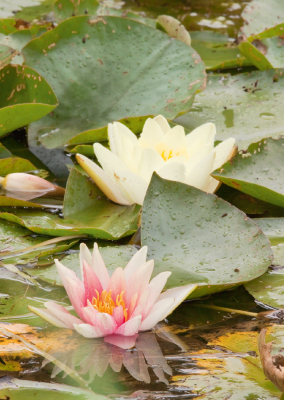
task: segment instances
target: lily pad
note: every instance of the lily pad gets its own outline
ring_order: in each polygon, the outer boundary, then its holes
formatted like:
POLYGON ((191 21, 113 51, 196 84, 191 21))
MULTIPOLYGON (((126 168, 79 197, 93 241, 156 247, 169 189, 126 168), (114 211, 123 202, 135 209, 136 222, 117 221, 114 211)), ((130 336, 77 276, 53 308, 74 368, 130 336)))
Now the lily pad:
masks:
POLYGON ((57 383, 36 382, 34 381, 18 379, 14 378, 5 377, 0 379, 0 396, 3 398, 17 400, 30 400, 28 399, 42 400, 107 400, 108 398, 102 395, 96 394, 94 392, 84 389, 57 383))
POLYGON ((241 54, 236 44, 228 42, 228 36, 218 32, 206 31, 195 31, 190 33, 192 41, 192 46, 198 53, 205 64, 207 70, 216 70, 232 68, 243 67, 253 64, 248 60, 241 54))
POLYGON ((219 169, 213 172, 212 176, 228 185, 263 201, 282 207, 284 207, 284 192, 282 168, 284 168, 284 137, 277 140, 271 138, 267 138, 250 145, 245 153, 240 152, 228 162, 219 169))
POLYGON ((172 119, 177 115, 190 109, 196 92, 202 89, 205 81, 204 65, 194 50, 180 41, 171 38, 165 33, 129 19, 107 16, 92 18, 88 16, 72 17, 59 24, 56 28, 33 40, 24 47, 23 52, 26 64, 36 69, 54 88, 60 104, 56 111, 29 126, 29 136, 33 138, 38 137, 45 147, 50 148, 61 146, 80 133, 105 127, 111 121, 131 117, 135 117, 161 113, 167 118, 172 119), (122 52, 127 46, 128 52, 122 52))
POLYGON ((63 219, 57 215, 42 211, 30 210, 13 210, 6 208, 7 212, 0 212, 0 218, 17 223, 36 233, 54 236, 67 236, 77 234, 85 234, 99 239, 116 240, 134 234, 137 229, 138 217, 141 207, 137 205, 129 206, 123 206, 115 204, 108 200, 92 181, 87 177, 76 170, 72 170, 69 177, 66 190, 64 202, 64 217, 63 219))
POLYGON ((270 270, 260 277, 252 281, 245 284, 245 287, 252 296, 257 300, 272 307, 280 308, 284 308, 284 268, 279 269, 270 270))
POLYGON ((224 290, 251 280, 265 272, 272 261, 272 253, 268 240, 256 224, 243 213, 223 200, 182 183, 163 180, 155 174, 152 178, 143 206, 141 240, 143 245, 148 245, 148 257, 155 259, 155 274, 167 270, 172 272, 167 284, 169 288, 199 281, 199 286, 190 297, 196 297, 224 290))
POLYGON ((270 70, 268 71, 259 71, 232 76, 226 75, 217 75, 208 77, 206 91, 199 94, 195 97, 195 102, 190 112, 183 115, 176 119, 175 122, 182 125, 191 130, 207 121, 214 122, 217 128, 216 140, 224 140, 230 137, 234 137, 240 150, 248 148, 248 145, 269 136, 277 137, 284 132, 282 120, 283 116, 282 103, 284 100, 284 77, 281 71, 270 70))
POLYGON ((26 125, 42 117, 53 110, 57 105, 57 99, 51 88, 45 80, 36 72, 32 68, 16 65, 8 65, 1 70, 0 89, 1 93, 0 108, 0 138, 13 130, 26 125))
POLYGON ((253 0, 247 4, 241 15, 245 23, 241 29, 244 34, 248 37, 257 35, 268 30, 269 28, 276 27, 279 25, 283 25, 284 17, 284 5, 282 1, 275 0, 271 0, 268 2, 265 0, 253 0))
POLYGON ((260 70, 265 70, 273 68, 284 68, 284 44, 282 36, 275 36, 275 37, 258 40, 260 39, 255 40, 251 43, 248 41, 243 42, 239 45, 239 49, 246 58, 260 70))
POLYGON ((37 169, 31 162, 25 159, 16 157, 9 157, 7 158, 1 158, 0 161, 0 174, 1 176, 5 176, 11 173, 22 172, 33 171, 37 169))
POLYGON ((18 53, 17 51, 6 45, 0 44, 0 69, 1 69, 10 63, 12 60, 18 53))
POLYGON ((99 2, 95 0, 81 0, 78 2, 74 2, 74 0, 57 0, 53 5, 53 11, 55 15, 55 20, 59 23, 69 18, 76 16, 85 15, 85 14, 92 15, 96 15, 99 6, 99 2))
MULTIPOLYGON (((6 35, 11 34, 9 33, 16 32, 17 30, 17 28, 15 26, 15 19, 8 19, 10 18, 5 19, 1 18, 0 21, 0 33, 2 33, 6 35)), ((0 8, 1 10, 1 5, 0 8)))

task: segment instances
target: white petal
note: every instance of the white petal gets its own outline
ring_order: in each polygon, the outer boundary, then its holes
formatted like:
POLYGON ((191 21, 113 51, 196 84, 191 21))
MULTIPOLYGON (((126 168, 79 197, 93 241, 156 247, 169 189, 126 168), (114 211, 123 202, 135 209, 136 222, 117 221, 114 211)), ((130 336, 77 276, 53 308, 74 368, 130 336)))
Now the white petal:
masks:
POLYGON ((158 174, 161 178, 174 181, 183 182, 185 181, 186 173, 185 165, 180 163, 174 162, 170 162, 172 163, 166 163, 162 168, 157 171, 158 174))
POLYGON ((88 324, 74 324, 74 328, 78 333, 87 338, 96 338, 103 337, 104 335, 103 331, 99 328, 88 324))
POLYGON ((93 252, 91 266, 93 270, 97 276, 104 290, 106 290, 107 287, 110 281, 110 277, 108 271, 101 255, 99 251, 98 245, 95 241, 93 252))
POLYGON ((128 170, 128 166, 127 165, 120 157, 116 155, 106 148, 99 143, 95 143, 93 146, 94 150, 94 152, 102 168, 112 180, 114 182, 115 182, 114 175, 115 171, 118 167, 118 169, 128 170))
POLYGON ((164 138, 164 141, 166 145, 173 149, 176 149, 180 147, 185 147, 186 145, 185 136, 185 132, 183 127, 179 125, 177 125, 169 131, 167 133, 164 138))
POLYGON ((80 246, 80 252, 79 256, 80 264, 80 268, 82 281, 84 280, 83 267, 83 260, 85 260, 90 267, 92 264, 92 256, 88 248, 85 243, 81 243, 80 246))
POLYGON ((189 156, 193 154, 202 147, 207 144, 214 144, 214 140, 216 133, 216 128, 214 124, 212 123, 207 123, 198 127, 185 137, 186 145, 189 156))
POLYGON ((167 290, 160 295, 158 299, 156 304, 161 301, 165 301, 167 299, 174 299, 174 301, 172 305, 164 316, 163 319, 167 317, 169 314, 173 312, 175 308, 177 308, 194 290, 199 286, 196 284, 192 284, 185 286, 177 287, 170 289, 167 290))
POLYGON ((68 313, 69 314, 66 316, 62 314, 66 314, 59 311, 57 316, 55 311, 55 313, 49 310, 42 308, 38 308, 30 306, 28 306, 29 310, 31 311, 54 326, 62 328, 67 328, 72 329, 72 323, 70 327, 70 321, 75 322, 80 322, 80 319, 77 318, 68 313), (62 318, 62 316, 64 317, 66 318, 62 318))
POLYGON ((213 145, 211 144, 207 144, 202 147, 195 153, 192 155, 186 163, 186 172, 189 173, 195 165, 199 162, 210 153, 213 149, 213 145))
POLYGON ((155 146, 158 142, 162 142, 164 138, 164 134, 159 124, 154 120, 150 118, 148 118, 145 123, 140 137, 139 142, 140 143, 142 147, 150 147, 154 148, 155 146))
POLYGON ((216 153, 216 156, 215 161, 213 167, 213 171, 221 167, 229 158, 232 152, 235 145, 235 140, 234 138, 230 138, 218 144, 214 149, 216 153))
POLYGON ((147 149, 143 149, 140 160, 137 170, 138 175, 142 177, 146 182, 150 182, 153 172, 156 171, 164 166, 165 162, 159 153, 155 150, 151 148, 145 148, 147 149))
POLYGON ((76 158, 78 162, 81 166, 93 180, 102 192, 112 201, 118 204, 129 205, 133 204, 127 199, 123 196, 121 192, 117 186, 106 173, 106 172, 102 170, 99 166, 89 159, 81 154, 76 154, 76 158))
POLYGON ((138 300, 145 290, 146 289, 151 277, 153 271, 154 265, 154 260, 150 260, 144 264, 139 267, 132 275, 128 281, 128 282, 125 295, 127 308, 129 306, 132 298, 137 292, 138 295, 138 300))
POLYGON ((147 316, 142 322, 139 328, 139 331, 146 331, 151 329, 159 322, 165 318, 165 315, 169 315, 168 310, 171 310, 173 306, 174 302, 174 298, 167 298, 157 302, 152 308, 147 316))
POLYGON ((155 122, 157 122, 162 130, 165 135, 170 129, 171 129, 169 124, 165 117, 161 116, 163 115, 159 115, 153 118, 155 122))
POLYGON ((208 193, 215 193, 218 188, 221 184, 221 182, 212 177, 210 177, 209 184, 208 182, 206 189, 204 190, 208 193))
POLYGON ((201 190, 205 190, 208 184, 210 179, 210 175, 215 158, 215 152, 212 152, 209 154, 194 167, 187 175, 185 179, 185 183, 189 185, 193 186, 201 190))
POLYGON ((114 139, 113 125, 114 124, 110 123, 108 125, 108 133, 109 145, 110 149, 113 153, 117 155, 116 147, 114 139))
POLYGON ((136 203, 142 205, 146 194, 149 182, 147 182, 141 177, 137 174, 133 173, 132 171, 122 170, 117 169, 115 172, 115 176, 116 184, 122 193, 125 198, 128 198, 131 204, 136 203))
POLYGON ((125 280, 127 281, 137 269, 141 266, 146 263, 147 253, 147 246, 143 246, 138 252, 134 254, 134 255, 128 263, 125 268, 124 271, 125 280))

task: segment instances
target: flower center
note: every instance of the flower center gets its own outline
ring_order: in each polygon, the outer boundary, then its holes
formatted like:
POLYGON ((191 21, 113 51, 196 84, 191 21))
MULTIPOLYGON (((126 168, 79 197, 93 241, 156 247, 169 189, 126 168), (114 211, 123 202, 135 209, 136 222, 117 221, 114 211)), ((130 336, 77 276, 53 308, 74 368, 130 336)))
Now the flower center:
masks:
POLYGON ((122 306, 123 308, 123 312, 125 319, 125 323, 128 319, 128 312, 127 314, 128 309, 126 309, 124 299, 123 301, 124 291, 123 291, 116 297, 116 301, 114 302, 111 296, 111 289, 108 293, 105 289, 100 295, 96 289, 96 292, 97 296, 92 298, 92 304, 95 309, 100 312, 105 313, 112 315, 113 313, 114 308, 117 307, 122 306))
POLYGON ((173 153, 171 149, 169 153, 167 152, 165 151, 167 150, 163 150, 161 154, 162 157, 166 162, 169 158, 170 160, 173 156, 173 153), (169 154, 166 154, 167 153, 169 154))

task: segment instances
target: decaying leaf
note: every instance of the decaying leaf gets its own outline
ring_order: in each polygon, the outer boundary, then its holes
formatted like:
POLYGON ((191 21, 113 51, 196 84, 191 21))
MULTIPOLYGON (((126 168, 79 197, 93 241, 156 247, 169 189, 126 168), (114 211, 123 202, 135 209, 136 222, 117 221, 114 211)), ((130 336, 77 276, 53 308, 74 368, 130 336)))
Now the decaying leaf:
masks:
POLYGON ((281 353, 274 356, 271 355, 272 345, 273 342, 266 344, 265 340, 265 336, 268 329, 262 329, 259 336, 258 341, 258 345, 260 356, 261 362, 265 376, 274 383, 274 385, 278 387, 278 389, 284 392, 284 357, 281 353))

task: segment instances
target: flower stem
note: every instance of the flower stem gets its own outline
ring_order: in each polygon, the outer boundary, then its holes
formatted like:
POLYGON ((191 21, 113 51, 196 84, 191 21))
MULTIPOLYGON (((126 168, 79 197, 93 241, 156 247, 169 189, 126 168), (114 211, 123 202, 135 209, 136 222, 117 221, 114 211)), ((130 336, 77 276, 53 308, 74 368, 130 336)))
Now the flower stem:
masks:
POLYGON ((255 313, 247 311, 233 309, 224 307, 219 307, 219 306, 200 304, 202 305, 198 305, 198 307, 206 308, 221 311, 228 312, 245 315, 247 316, 251 316, 256 318, 258 317, 258 313, 255 313))

